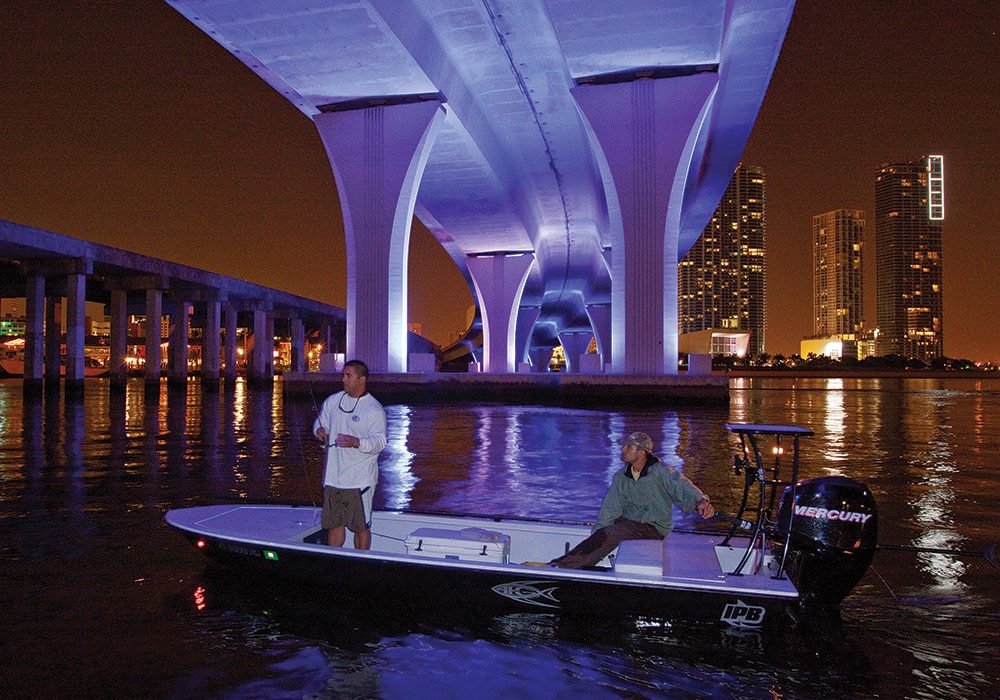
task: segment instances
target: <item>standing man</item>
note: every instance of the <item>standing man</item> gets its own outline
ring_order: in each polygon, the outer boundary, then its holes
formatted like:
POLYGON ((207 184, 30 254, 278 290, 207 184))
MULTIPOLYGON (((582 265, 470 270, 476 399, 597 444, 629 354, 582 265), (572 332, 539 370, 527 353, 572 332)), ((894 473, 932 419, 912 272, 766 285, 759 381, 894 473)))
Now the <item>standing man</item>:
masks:
POLYGON ((622 440, 622 458, 626 463, 625 468, 614 475, 611 487, 603 501, 593 533, 566 554, 550 562, 550 566, 565 568, 583 568, 594 565, 612 551, 623 541, 633 539, 664 539, 673 529, 672 506, 676 505, 686 512, 696 511, 701 517, 707 519, 714 516, 715 510, 708 497, 689 480, 673 468, 662 464, 653 453, 652 439, 644 433, 636 432, 622 440))
POLYGON ((324 474, 323 503, 321 526, 328 529, 328 545, 341 547, 346 539, 346 528, 354 532, 354 548, 361 550, 370 549, 373 493, 378 480, 378 456, 387 443, 386 417, 382 405, 367 392, 368 369, 364 362, 350 359, 344 366, 342 377, 344 390, 330 396, 325 400, 313 426, 314 435, 325 445, 327 452, 324 474))

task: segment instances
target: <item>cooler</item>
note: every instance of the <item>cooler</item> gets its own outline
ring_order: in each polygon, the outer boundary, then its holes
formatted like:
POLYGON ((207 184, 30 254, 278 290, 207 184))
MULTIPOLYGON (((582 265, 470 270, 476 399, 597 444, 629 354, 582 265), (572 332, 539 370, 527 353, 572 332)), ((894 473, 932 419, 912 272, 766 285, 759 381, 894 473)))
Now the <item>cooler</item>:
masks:
POLYGON ((510 535, 473 527, 460 530, 455 530, 432 528, 419 528, 410 533, 405 540, 407 554, 425 557, 477 562, 507 563, 509 559, 510 543, 510 535))

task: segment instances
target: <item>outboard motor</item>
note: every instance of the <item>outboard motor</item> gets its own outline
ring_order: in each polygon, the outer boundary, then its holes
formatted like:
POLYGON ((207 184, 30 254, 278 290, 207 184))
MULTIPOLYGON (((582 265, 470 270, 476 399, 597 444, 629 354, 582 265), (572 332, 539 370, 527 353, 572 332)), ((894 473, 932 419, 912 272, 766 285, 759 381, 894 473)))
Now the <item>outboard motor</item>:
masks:
POLYGON ((777 532, 772 536, 771 546, 779 560, 785 554, 785 570, 798 589, 804 605, 838 605, 855 586, 869 567, 877 547, 877 513, 875 501, 866 485, 845 477, 824 477, 800 481, 797 485, 793 504, 791 487, 786 488, 780 501, 777 532), (786 538, 788 542, 788 552, 784 553, 786 538))

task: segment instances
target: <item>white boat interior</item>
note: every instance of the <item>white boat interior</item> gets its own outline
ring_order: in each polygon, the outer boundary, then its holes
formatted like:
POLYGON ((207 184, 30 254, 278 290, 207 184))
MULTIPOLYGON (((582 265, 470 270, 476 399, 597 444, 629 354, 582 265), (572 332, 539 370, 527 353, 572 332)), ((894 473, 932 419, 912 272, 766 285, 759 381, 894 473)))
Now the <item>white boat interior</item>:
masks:
POLYGON ((552 568, 546 564, 586 538, 592 529, 586 524, 505 518, 377 511, 373 515, 371 551, 354 550, 350 533, 344 548, 333 548, 315 541, 321 534, 319 508, 266 505, 220 505, 171 510, 166 520, 177 529, 246 546, 260 547, 268 557, 268 548, 296 550, 322 556, 361 557, 412 561, 417 558, 422 565, 450 568, 489 568, 537 576, 543 566, 546 578, 582 578, 596 582, 733 593, 792 599, 800 595, 788 577, 774 578, 777 565, 769 551, 752 544, 748 538, 737 538, 723 546, 724 535, 675 532, 664 540, 627 540, 595 568, 583 570, 552 568))

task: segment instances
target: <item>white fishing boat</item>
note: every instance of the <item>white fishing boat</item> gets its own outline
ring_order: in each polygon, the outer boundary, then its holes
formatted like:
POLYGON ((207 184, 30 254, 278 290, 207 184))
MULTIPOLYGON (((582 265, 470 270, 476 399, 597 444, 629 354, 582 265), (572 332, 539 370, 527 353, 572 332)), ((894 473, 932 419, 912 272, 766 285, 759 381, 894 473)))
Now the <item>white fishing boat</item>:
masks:
POLYGON ((349 593, 355 601, 381 606, 416 605, 485 612, 531 611, 610 617, 639 616, 712 622, 752 630, 786 618, 785 612, 835 608, 864 575, 877 548, 877 517, 874 499, 865 485, 841 476, 798 481, 799 439, 812 431, 794 426, 733 424, 726 427, 741 437, 742 450, 733 463, 744 484, 741 507, 724 532, 675 531, 664 540, 628 540, 596 566, 584 570, 553 568, 547 564, 591 534, 590 524, 516 517, 378 510, 373 514, 371 550, 361 551, 350 547, 327 547, 318 507, 262 504, 226 504, 177 509, 167 512, 166 522, 184 533, 205 554, 222 563, 279 580, 292 580, 349 593), (774 442, 770 450, 760 448, 764 437, 774 442))

